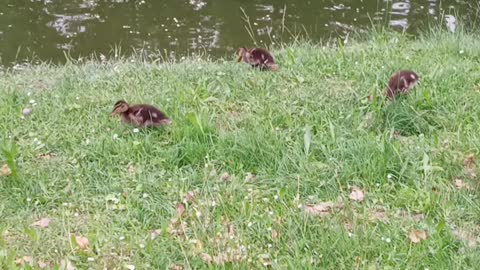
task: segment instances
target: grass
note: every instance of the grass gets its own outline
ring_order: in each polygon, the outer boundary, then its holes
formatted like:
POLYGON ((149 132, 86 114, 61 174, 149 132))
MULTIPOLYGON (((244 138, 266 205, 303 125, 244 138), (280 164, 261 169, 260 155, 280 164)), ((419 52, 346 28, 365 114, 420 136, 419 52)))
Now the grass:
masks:
POLYGON ((22 256, 33 261, 35 270, 42 261, 51 270, 68 261, 79 269, 180 269, 224 268, 229 269, 299 269, 476 269, 480 263, 480 227, 479 182, 474 157, 480 155, 480 39, 477 33, 448 33, 440 31, 424 34, 416 38, 389 32, 374 32, 352 41, 346 46, 324 46, 302 43, 278 48, 274 54, 281 67, 278 72, 261 72, 229 59, 214 62, 204 59, 189 59, 179 63, 161 64, 136 58, 99 61, 70 62, 63 66, 39 65, 4 74, 0 79, 0 134, 3 151, 0 165, 7 164, 16 174, 0 177, 0 269, 17 269, 22 256), (155 104, 173 118, 173 127, 136 131, 108 116, 117 99, 155 104), (391 103, 366 99, 371 94, 380 96, 390 75, 398 69, 414 69, 423 79, 412 93, 391 103), (338 206, 322 217, 307 214, 303 207, 329 201, 338 206), (195 200, 184 203, 187 209, 180 218, 175 207, 190 191, 195 200), (364 201, 354 201, 348 198, 353 185, 366 192, 364 201), (408 237, 413 229, 427 232, 427 239, 415 244, 408 237), (44 217, 52 219, 47 229, 29 225, 44 217), (86 237, 90 244, 83 249, 77 245, 74 236, 86 237), (461 189, 452 184, 457 178, 470 187, 461 189), (23 120, 21 112, 26 106, 33 112, 23 120))

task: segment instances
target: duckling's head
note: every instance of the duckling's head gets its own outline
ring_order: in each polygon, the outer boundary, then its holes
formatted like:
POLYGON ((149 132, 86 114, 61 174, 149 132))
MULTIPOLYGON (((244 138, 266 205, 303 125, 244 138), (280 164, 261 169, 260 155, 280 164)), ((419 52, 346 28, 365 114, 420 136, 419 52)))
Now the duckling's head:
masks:
POLYGON ((129 108, 129 106, 127 102, 123 100, 120 100, 115 103, 114 108, 111 114, 111 116, 114 116, 118 114, 126 112, 129 108))
POLYGON ((237 62, 241 62, 243 56, 248 53, 248 49, 244 47, 242 47, 238 49, 238 57, 237 62))

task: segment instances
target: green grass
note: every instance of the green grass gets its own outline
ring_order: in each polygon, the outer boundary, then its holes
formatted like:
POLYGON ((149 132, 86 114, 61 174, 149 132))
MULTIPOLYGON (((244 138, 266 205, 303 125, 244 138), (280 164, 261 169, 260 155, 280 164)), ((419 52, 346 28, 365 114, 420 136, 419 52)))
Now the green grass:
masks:
POLYGON ((480 36, 476 33, 428 33, 414 39, 397 33, 378 32, 343 46, 323 46, 304 43, 279 48, 273 52, 280 66, 279 72, 261 72, 229 59, 214 62, 204 59, 190 59, 180 63, 162 64, 136 59, 118 59, 105 62, 86 61, 58 66, 40 65, 4 74, 0 79, 0 134, 3 151, 0 165, 8 164, 16 174, 0 177, 0 269, 16 269, 15 259, 30 256, 36 265, 43 260, 51 269, 67 259, 79 269, 125 269, 132 264, 138 269, 166 269, 174 265, 192 268, 260 269, 269 264, 275 269, 475 269, 480 265, 480 237, 479 172, 474 164, 463 164, 468 154, 480 155, 480 36), (174 124, 169 128, 136 132, 108 115, 119 98, 130 102, 155 104, 172 118, 174 124), (414 69, 423 79, 411 94, 392 103, 368 102, 368 95, 382 95, 387 79, 397 69, 414 69), (175 206, 190 191, 195 192, 195 200, 186 204, 184 234, 176 235, 170 229, 180 229, 171 220, 176 217, 175 206), (328 201, 344 204, 325 217, 308 216, 303 206, 328 201), (427 231, 428 238, 416 245, 407 236, 412 229, 427 231), (365 191, 365 201, 357 202, 348 199, 352 185, 365 191), (78 248, 72 235, 82 235, 90 240, 86 251, 78 248), (202 261, 202 253, 227 259, 224 265, 202 261), (34 228, 29 225, 43 217, 52 219, 49 228, 34 228), (457 189, 452 182, 456 177, 469 184, 470 189, 457 189), (31 106, 33 113, 22 120, 21 109, 31 106), (385 221, 372 220, 369 216, 385 212, 385 221), (161 230, 155 240, 150 238, 152 230, 161 230), (251 181, 244 181, 249 172, 256 177, 251 181), (36 107, 28 103, 35 99, 36 107))

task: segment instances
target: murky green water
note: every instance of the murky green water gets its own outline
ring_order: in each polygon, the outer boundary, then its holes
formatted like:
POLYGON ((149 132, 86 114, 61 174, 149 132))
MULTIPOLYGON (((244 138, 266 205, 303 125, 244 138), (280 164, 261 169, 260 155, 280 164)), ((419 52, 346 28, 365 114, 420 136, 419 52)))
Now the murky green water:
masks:
POLYGON ((224 56, 240 46, 251 46, 256 41, 259 46, 276 42, 285 42, 299 33, 307 33, 311 39, 318 40, 334 36, 345 36, 349 31, 368 27, 373 22, 378 22, 400 30, 415 31, 433 21, 442 19, 443 15, 466 16, 476 17, 480 4, 472 0, 301 0, 294 1, 280 0, 83 0, 1 0, 0 5, 0 55, 2 64, 9 65, 20 62, 27 58, 63 62, 65 51, 74 57, 89 55, 94 52, 107 54, 117 45, 121 46, 123 54, 131 53, 132 48, 142 48, 150 52, 161 51, 173 57, 179 57, 188 53, 202 51, 217 56, 224 56), (242 9, 248 17, 249 25, 242 9))

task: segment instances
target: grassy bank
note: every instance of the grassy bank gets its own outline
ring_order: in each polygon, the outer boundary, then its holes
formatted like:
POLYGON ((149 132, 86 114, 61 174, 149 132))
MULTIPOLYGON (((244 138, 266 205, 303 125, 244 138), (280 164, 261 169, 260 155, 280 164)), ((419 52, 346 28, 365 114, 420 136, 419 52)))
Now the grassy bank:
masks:
POLYGON ((72 63, 59 67, 37 66, 5 74, 0 79, 0 133, 4 147, 2 165, 8 162, 13 173, 0 178, 0 269, 13 269, 22 261, 45 264, 48 269, 67 261, 79 269, 165 269, 212 268, 257 269, 270 265, 274 268, 354 269, 473 269, 480 265, 480 233, 479 178, 475 159, 480 153, 480 38, 474 34, 431 34, 415 39, 392 33, 379 33, 341 47, 300 44, 278 49, 273 52, 281 67, 278 72, 259 72, 229 59, 225 61, 189 60, 181 63, 164 65, 136 60, 72 63), (132 103, 146 102, 157 105, 172 118, 174 125, 164 129, 135 131, 108 116, 115 101, 122 98, 132 103), (389 77, 395 70, 414 69, 422 79, 412 94, 393 103, 369 102, 367 97, 372 94, 381 95, 389 77), (42 218, 50 219, 48 226, 31 226, 42 218), (350 194, 353 188, 364 192, 364 200, 357 200, 360 192, 350 194), (22 118, 22 108, 32 108, 31 114, 22 118), (183 201, 186 207, 185 212, 175 206, 183 201))

